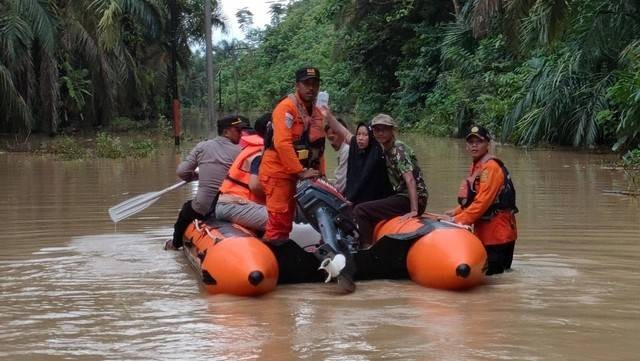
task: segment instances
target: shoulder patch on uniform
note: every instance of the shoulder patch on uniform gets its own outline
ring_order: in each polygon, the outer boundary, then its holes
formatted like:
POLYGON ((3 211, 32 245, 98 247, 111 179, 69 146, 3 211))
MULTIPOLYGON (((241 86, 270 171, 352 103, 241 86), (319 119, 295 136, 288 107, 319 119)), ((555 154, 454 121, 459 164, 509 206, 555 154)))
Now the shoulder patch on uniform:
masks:
POLYGON ((285 125, 288 127, 286 128, 291 128, 293 124, 294 119, 293 115, 287 112, 286 114, 285 112, 285 125))
POLYGON ((489 176, 489 171, 486 169, 482 171, 480 175, 480 181, 483 182, 487 180, 489 176))

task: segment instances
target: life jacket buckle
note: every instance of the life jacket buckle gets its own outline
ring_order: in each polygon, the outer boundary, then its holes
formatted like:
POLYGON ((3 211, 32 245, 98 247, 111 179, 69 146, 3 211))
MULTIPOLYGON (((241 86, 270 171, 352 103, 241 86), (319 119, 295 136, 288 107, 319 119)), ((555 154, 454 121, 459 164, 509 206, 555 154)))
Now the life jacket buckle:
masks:
POLYGON ((299 149, 301 150, 297 150, 297 156, 299 160, 305 160, 309 158, 309 150, 307 149, 299 149))

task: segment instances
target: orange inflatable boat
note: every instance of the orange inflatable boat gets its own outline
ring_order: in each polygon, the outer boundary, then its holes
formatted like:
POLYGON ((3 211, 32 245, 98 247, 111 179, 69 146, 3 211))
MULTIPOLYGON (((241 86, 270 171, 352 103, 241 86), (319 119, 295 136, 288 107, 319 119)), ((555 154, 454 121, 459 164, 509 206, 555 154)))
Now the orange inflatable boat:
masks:
POLYGON ((351 215, 351 206, 338 193, 321 182, 306 181, 299 183, 296 195, 297 202, 310 224, 306 226, 306 231, 293 233, 291 241, 278 246, 266 245, 250 231, 226 222, 215 221, 209 224, 193 223, 184 234, 185 253, 201 276, 206 289, 211 293, 223 293, 246 296, 256 296, 272 291, 277 284, 334 281, 341 291, 349 292, 355 291, 355 280, 388 279, 410 279, 424 287, 455 290, 468 289, 483 283, 486 269, 486 253, 482 244, 472 233, 463 227, 427 218, 402 220, 398 217, 378 224, 374 231, 375 244, 367 249, 359 249, 357 227, 351 215))
POLYGON ((195 221, 186 230, 184 236, 184 252, 191 263, 200 275, 205 288, 209 293, 216 294, 223 293, 244 296, 257 296, 272 291, 276 287, 279 271, 277 262, 273 252, 251 232, 239 226, 226 222, 214 222, 210 224, 206 224, 195 221))

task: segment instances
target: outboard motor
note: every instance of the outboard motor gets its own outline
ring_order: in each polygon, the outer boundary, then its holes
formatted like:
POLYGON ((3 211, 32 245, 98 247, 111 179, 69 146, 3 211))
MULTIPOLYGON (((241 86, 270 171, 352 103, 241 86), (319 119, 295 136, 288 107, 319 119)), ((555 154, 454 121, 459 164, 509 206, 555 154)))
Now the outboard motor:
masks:
POLYGON ((356 271, 355 263, 352 254, 358 251, 358 245, 359 233, 354 219, 351 214, 351 204, 335 190, 332 186, 321 180, 306 180, 298 183, 295 198, 308 221, 321 235, 323 242, 313 254, 321 261, 320 269, 324 269, 328 273, 327 282, 335 278, 342 289, 347 292, 353 292, 355 288, 353 277, 356 271))

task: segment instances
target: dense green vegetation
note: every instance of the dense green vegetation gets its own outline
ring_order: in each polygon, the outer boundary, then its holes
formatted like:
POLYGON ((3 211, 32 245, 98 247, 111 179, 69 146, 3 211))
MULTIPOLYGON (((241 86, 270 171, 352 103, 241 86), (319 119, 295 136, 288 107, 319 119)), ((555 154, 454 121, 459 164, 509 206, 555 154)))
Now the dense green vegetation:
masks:
MULTIPOLYGON (((168 89, 170 50, 169 3, 176 2, 179 21, 177 27, 177 60, 182 69, 190 69, 191 55, 190 45, 202 41, 204 16, 202 0, 1 0, 0 5, 0 123, 0 133, 20 133, 41 132, 52 134, 79 129, 105 129, 115 122, 122 125, 122 119, 150 124, 162 114, 169 114, 170 95, 168 89)), ((220 24, 219 13, 212 11, 213 24, 220 24)))
MULTIPOLYGON (((244 41, 218 42, 214 48, 216 102, 224 112, 236 111, 254 114, 271 109, 275 102, 293 89, 293 70, 309 64, 320 68, 324 87, 331 95, 331 104, 338 112, 351 114, 358 119, 367 119, 377 112, 389 112, 406 127, 444 136, 455 136, 471 122, 486 124, 502 141, 525 145, 548 143, 581 147, 608 146, 623 153, 638 148, 640 133, 640 4, 635 0, 405 0, 391 1, 303 0, 271 3, 272 22, 264 30, 252 27, 252 14, 245 9, 236 14, 246 35, 244 41)), ((0 13, 0 133, 32 132, 57 133, 79 128, 104 130, 135 129, 170 118, 168 0, 1 0, 0 13)), ((192 51, 202 47, 203 0, 176 0, 180 16, 178 31, 179 88, 183 107, 203 107, 206 103, 205 65, 202 52, 192 51)), ((215 9, 211 15, 214 24, 221 25, 221 19, 215 9)))
POLYGON ((637 149, 640 134, 640 4, 633 0, 494 0, 378 1, 300 0, 289 5, 284 16, 263 31, 248 31, 249 41, 234 45, 235 51, 218 51, 216 62, 220 68, 224 109, 245 111, 270 108, 278 98, 292 89, 292 73, 295 68, 308 64, 320 67, 323 80, 322 87, 330 92, 332 105, 340 112, 352 113, 360 120, 382 111, 392 114, 405 126, 440 135, 455 135, 472 121, 488 125, 503 141, 527 145, 548 143, 587 147, 606 145, 618 150, 637 149))

